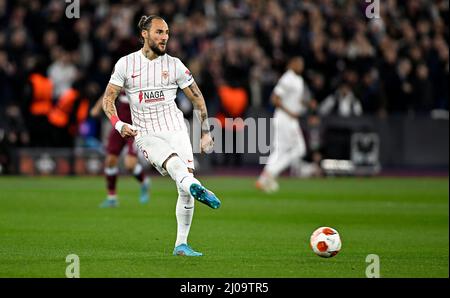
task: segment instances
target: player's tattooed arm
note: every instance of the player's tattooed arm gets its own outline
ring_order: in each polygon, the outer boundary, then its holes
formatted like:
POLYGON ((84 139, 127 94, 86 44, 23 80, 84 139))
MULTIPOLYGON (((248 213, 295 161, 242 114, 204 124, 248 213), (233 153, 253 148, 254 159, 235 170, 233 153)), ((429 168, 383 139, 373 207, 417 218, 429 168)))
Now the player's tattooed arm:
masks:
POLYGON ((121 91, 121 87, 112 84, 108 84, 108 85, 104 94, 102 102, 102 106, 104 111, 108 118, 110 118, 113 116, 117 116, 117 111, 115 106, 115 102, 117 98, 121 91))
POLYGON ((203 96, 200 90, 195 82, 189 86, 188 87, 192 93, 194 97, 203 97, 203 96))
POLYGON ((208 115, 205 101, 203 96, 199 88, 195 82, 189 86, 183 89, 183 91, 188 99, 193 103, 194 109, 198 117, 201 124, 202 132, 202 136, 210 133, 210 128, 208 120, 208 115))
POLYGON ((103 97, 102 106, 105 113, 110 120, 114 128, 120 133, 123 138, 133 137, 137 135, 137 131, 130 124, 122 122, 118 117, 117 111, 115 106, 115 102, 122 89, 121 87, 112 84, 108 84, 105 93, 103 97))
POLYGON ((210 132, 210 127, 208 119, 208 115, 205 101, 201 92, 196 83, 194 82, 189 86, 183 89, 183 91, 186 96, 192 103, 194 107, 194 113, 197 117, 200 123, 201 127, 201 139, 200 144, 202 152, 210 153, 213 150, 214 142, 210 132))

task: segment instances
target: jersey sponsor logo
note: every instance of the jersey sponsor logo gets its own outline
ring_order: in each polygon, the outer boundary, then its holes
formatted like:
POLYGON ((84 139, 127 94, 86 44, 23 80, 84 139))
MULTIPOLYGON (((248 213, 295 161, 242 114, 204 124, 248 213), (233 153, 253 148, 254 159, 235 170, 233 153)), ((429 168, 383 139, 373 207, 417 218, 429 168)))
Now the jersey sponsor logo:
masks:
POLYGON ((188 70, 186 70, 185 73, 188 78, 189 81, 192 77, 192 75, 190 71, 188 70))
POLYGON ((169 72, 167 71, 163 71, 162 73, 162 77, 164 80, 168 79, 169 75, 169 72))
POLYGON ((165 99, 164 94, 162 90, 156 91, 140 91, 138 96, 139 98, 139 103, 143 103, 141 102, 148 103, 162 101, 166 100, 165 99))

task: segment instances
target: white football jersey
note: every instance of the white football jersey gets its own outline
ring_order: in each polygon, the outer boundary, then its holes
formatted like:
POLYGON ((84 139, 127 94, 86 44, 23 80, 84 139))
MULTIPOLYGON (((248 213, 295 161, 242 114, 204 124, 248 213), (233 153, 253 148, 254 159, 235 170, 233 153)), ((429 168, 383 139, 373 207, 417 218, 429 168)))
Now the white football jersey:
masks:
POLYGON ((183 63, 178 58, 170 56, 166 54, 152 60, 147 59, 143 54, 141 49, 119 59, 114 68, 109 83, 122 87, 125 91, 129 99, 133 125, 137 127, 141 135, 148 135, 156 132, 182 130, 186 129, 183 114, 178 108, 175 101, 178 88, 182 89, 191 85, 194 81, 193 76, 183 63))
POLYGON ((306 107, 302 104, 304 93, 304 82, 302 77, 298 75, 292 70, 288 70, 282 75, 274 89, 274 93, 281 98, 281 101, 284 107, 290 111, 297 114, 301 114, 306 111, 306 107))

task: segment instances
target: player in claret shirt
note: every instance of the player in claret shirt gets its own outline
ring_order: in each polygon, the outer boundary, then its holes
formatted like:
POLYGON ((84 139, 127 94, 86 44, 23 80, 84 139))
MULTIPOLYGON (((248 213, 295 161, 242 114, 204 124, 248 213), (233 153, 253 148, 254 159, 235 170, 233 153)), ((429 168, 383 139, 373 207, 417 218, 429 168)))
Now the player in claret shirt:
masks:
MULTIPOLYGON (((149 200, 150 194, 150 186, 151 182, 150 177, 146 176, 145 171, 138 159, 136 147, 132 138, 122 138, 119 132, 113 128, 109 133, 106 148, 106 153, 104 173, 106 182, 107 193, 107 197, 100 205, 101 208, 106 208, 117 207, 119 204, 119 200, 117 194, 117 180, 119 173, 119 161, 122 152, 125 146, 127 150, 124 160, 124 164, 127 171, 133 174, 133 175, 140 184, 140 191, 139 200, 142 204, 146 204, 149 200)), ((129 101, 124 91, 119 96, 116 105, 116 109, 120 118, 127 122, 131 122, 131 117, 129 101)), ((102 98, 100 98, 91 110, 90 113, 92 117, 98 117, 102 109, 102 98)))

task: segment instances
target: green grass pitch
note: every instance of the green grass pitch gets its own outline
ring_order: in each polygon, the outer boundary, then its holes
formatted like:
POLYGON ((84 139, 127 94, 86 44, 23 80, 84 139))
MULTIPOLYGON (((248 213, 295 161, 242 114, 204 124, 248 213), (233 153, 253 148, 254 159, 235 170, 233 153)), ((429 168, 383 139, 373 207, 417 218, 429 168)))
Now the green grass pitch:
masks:
POLYGON ((381 277, 449 277, 449 215, 448 178, 338 178, 311 180, 281 179, 279 194, 266 195, 254 190, 254 178, 232 177, 201 177, 201 181, 222 199, 222 207, 215 211, 197 202, 189 240, 193 248, 205 254, 199 258, 175 257, 171 255, 176 235, 175 207, 177 195, 174 183, 167 177, 154 177, 150 204, 143 206, 138 203, 138 184, 130 177, 119 178, 120 208, 104 210, 97 207, 104 197, 104 182, 102 177, 58 178, 52 177, 36 178, 0 177, 0 277, 65 277, 67 254, 79 255, 81 277, 362 277, 368 265, 365 260, 368 254, 379 255, 381 277), (309 247, 309 236, 318 226, 332 226, 340 232, 343 242, 342 250, 335 258, 324 259, 313 254, 309 247))

